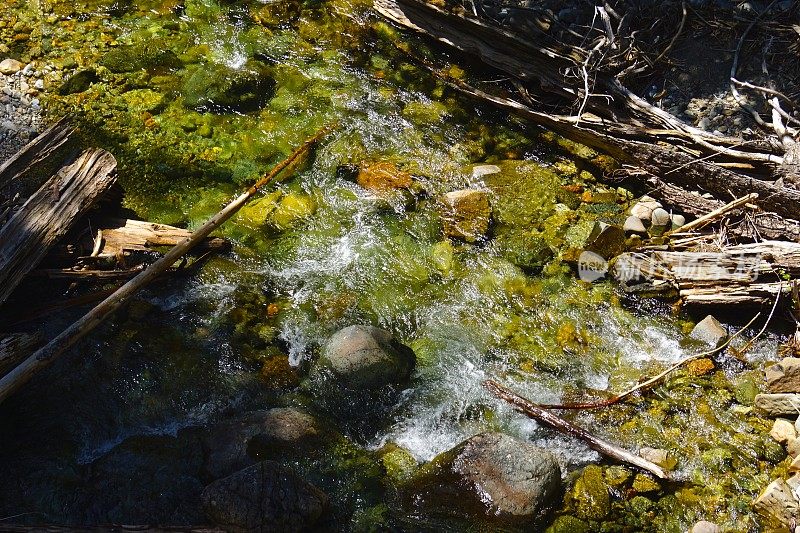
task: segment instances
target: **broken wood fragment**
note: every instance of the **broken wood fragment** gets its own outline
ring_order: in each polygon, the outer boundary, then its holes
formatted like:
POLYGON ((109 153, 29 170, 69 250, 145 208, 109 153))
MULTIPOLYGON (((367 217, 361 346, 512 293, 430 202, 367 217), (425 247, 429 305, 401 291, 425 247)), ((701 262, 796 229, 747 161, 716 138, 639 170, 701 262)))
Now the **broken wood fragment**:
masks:
POLYGON ((604 440, 577 426, 559 417, 550 411, 543 409, 506 387, 491 379, 484 381, 484 387, 498 398, 507 402, 521 413, 565 434, 582 440, 592 449, 610 458, 636 467, 646 471, 661 479, 668 479, 668 475, 659 466, 628 451, 604 440))
POLYGON ((111 154, 101 149, 90 149, 85 151, 70 165, 63 167, 32 196, 23 205, 0 230, 0 305, 4 302, 26 274, 42 260, 51 246, 67 233, 73 223, 91 207, 116 181, 116 161, 111 154))

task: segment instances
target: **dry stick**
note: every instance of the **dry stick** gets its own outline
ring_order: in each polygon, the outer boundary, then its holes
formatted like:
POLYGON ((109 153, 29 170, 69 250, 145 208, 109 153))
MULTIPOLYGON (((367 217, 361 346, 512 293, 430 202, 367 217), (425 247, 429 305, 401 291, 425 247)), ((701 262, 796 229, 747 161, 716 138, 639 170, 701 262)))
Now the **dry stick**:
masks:
POLYGON ((728 346, 738 336, 757 320, 761 313, 759 312, 744 326, 735 333, 724 343, 717 348, 700 353, 692 355, 680 360, 662 372, 642 382, 625 392, 605 400, 594 402, 559 404, 540 404, 539 408, 568 410, 575 409, 593 409, 607 407, 617 403, 639 391, 650 387, 663 379, 672 372, 687 363, 700 358, 712 355, 719 352, 728 346))
POLYGON ((759 195, 756 193, 752 193, 732 201, 725 205, 676 229, 666 233, 665 236, 681 233, 685 233, 697 229, 718 218, 724 214, 740 207, 757 199, 759 195))
POLYGON ((564 433, 582 440, 587 443, 589 447, 602 454, 618 461, 632 465, 648 472, 661 479, 669 479, 668 475, 657 465, 615 445, 603 440, 584 429, 571 423, 525 399, 510 389, 491 379, 482 383, 486 389, 497 397, 511 404, 519 411, 527 416, 564 433))
POLYGON ((312 147, 328 132, 330 128, 324 128, 315 135, 306 141, 287 158, 277 165, 268 173, 189 236, 178 243, 165 255, 129 281, 23 362, 0 380, 0 403, 28 381, 40 370, 47 366, 58 356, 101 323, 128 300, 133 295, 169 268, 192 248, 203 240, 214 230, 234 215, 256 194, 259 189, 268 183, 287 167, 309 152, 312 147))
POLYGON ((685 0, 682 3, 682 18, 678 29, 676 33, 671 40, 668 45, 655 60, 652 64, 657 64, 672 48, 683 30, 686 21, 687 15, 686 3, 685 0))

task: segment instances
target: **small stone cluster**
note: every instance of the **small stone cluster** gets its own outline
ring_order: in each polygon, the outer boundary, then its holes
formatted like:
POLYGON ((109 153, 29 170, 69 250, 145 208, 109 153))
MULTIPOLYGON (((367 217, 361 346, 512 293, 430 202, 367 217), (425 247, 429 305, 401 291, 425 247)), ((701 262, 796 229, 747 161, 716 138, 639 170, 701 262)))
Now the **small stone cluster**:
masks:
POLYGON ((769 435, 778 442, 786 446, 787 452, 791 459, 788 469, 789 478, 776 478, 764 489, 753 504, 756 511, 768 520, 785 527, 793 524, 800 512, 800 439, 798 435, 800 424, 800 358, 786 357, 781 361, 766 368, 765 375, 768 393, 758 394, 755 398, 755 407, 776 420, 769 435))
POLYGON ((669 230, 678 228, 684 225, 686 221, 685 217, 681 214, 670 212, 663 208, 662 204, 653 198, 648 196, 642 196, 638 202, 633 205, 629 211, 629 215, 625 221, 623 229, 627 235, 638 235, 643 237, 650 236, 659 236, 669 230))
POLYGON ((5 58, 0 63, 0 160, 5 160, 16 152, 38 133, 42 122, 41 109, 38 95, 44 88, 43 72, 36 69, 33 63, 25 64, 11 58, 5 58))

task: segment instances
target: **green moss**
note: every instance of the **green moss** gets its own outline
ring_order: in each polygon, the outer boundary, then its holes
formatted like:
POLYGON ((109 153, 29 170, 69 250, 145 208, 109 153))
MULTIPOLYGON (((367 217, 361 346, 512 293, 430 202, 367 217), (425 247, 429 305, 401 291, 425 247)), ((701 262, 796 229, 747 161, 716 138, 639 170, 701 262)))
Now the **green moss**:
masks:
POLYGON ((569 499, 575 511, 575 516, 588 520, 601 520, 607 516, 611 509, 611 504, 608 489, 603 478, 603 469, 596 465, 588 465, 583 471, 570 492, 569 499))
POLYGON ((418 465, 416 460, 408 451, 393 443, 386 445, 378 452, 382 463, 388 477, 393 483, 401 483, 409 480, 417 469, 418 465))
POLYGON ((286 229, 300 221, 307 218, 316 212, 317 206, 313 196, 290 193, 282 197, 275 209, 270 214, 270 223, 280 230, 286 229))
POLYGON ((588 524, 582 520, 576 517, 568 515, 558 516, 551 526, 547 528, 546 533, 588 533, 590 529, 588 524))
POLYGON ((132 44, 119 47, 110 51, 101 59, 100 64, 115 73, 131 72, 136 70, 160 67, 175 69, 182 67, 182 63, 175 53, 170 48, 170 42, 164 39, 159 38, 155 39, 142 39, 132 44))

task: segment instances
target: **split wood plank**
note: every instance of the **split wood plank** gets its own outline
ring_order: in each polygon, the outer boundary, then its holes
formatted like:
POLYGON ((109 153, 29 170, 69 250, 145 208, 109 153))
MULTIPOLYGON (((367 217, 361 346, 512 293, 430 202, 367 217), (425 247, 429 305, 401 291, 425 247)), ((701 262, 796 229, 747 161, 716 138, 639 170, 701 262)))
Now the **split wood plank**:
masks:
POLYGON ((0 305, 4 302, 29 271, 37 266, 52 246, 67 233, 73 223, 91 207, 116 181, 116 161, 110 153, 101 149, 87 149, 71 164, 62 168, 33 195, 26 202, 0 230, 0 305))

